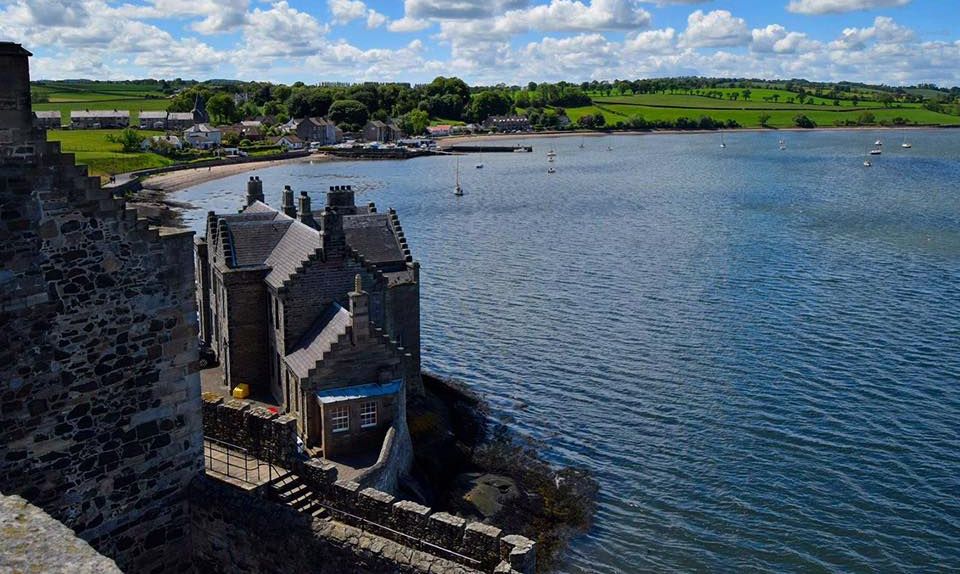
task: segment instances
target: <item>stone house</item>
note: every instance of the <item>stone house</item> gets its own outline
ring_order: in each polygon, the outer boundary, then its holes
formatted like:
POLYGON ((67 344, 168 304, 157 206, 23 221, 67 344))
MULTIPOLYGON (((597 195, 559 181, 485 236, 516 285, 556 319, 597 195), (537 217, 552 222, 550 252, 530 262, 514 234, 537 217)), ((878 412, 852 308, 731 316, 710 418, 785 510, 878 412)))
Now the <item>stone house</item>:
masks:
POLYGON ((73 110, 70 112, 71 120, 71 127, 74 129, 113 129, 129 127, 130 121, 130 114, 129 110, 73 110))
POLYGON ((247 205, 239 214, 208 214, 206 235, 195 243, 201 336, 217 353, 223 366, 223 384, 230 389, 246 383, 255 397, 274 402, 297 418, 298 432, 308 447, 321 450, 324 457, 379 448, 404 393, 420 393, 419 362, 419 265, 413 261, 395 213, 380 214, 373 205, 357 207, 350 187, 331 188, 323 211, 311 211, 309 196, 303 191, 294 207, 292 189, 284 188, 281 211, 264 204, 262 182, 253 178, 248 183, 247 205))
POLYGON ((286 134, 275 139, 273 143, 288 150, 296 150, 303 149, 304 145, 304 141, 294 134, 286 134))
POLYGON ((140 110, 138 120, 140 129, 155 129, 162 130, 167 129, 167 117, 168 115, 166 111, 148 111, 140 110))
POLYGON ((44 129, 57 129, 61 128, 61 112, 58 110, 54 110, 50 111, 39 111, 35 112, 36 119, 34 124, 44 129))
POLYGON ((187 129, 194 125, 193 113, 189 112, 168 112, 166 119, 166 129, 174 131, 182 131, 187 129))
POLYGON ((337 129, 335 123, 320 117, 314 117, 312 118, 307 118, 291 120, 283 126, 284 131, 295 134, 302 140, 306 142, 317 142, 323 145, 331 145, 338 142, 337 129))
POLYGON ((489 116, 483 123, 485 128, 502 132, 509 132, 520 131, 522 132, 531 131, 531 125, 527 117, 515 115, 507 116, 489 116))
POLYGON ((367 122, 362 131, 364 139, 369 142, 395 142, 402 139, 402 132, 392 120, 385 122, 378 120, 373 120, 367 122))

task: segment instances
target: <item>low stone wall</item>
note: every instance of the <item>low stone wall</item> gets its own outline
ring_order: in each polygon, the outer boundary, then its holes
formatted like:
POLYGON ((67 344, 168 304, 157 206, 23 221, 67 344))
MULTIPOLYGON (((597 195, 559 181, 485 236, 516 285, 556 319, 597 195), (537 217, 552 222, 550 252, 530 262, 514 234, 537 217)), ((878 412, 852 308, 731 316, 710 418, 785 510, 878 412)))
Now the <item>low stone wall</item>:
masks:
POLYGON ((73 574, 122 574, 114 561, 97 553, 87 542, 78 538, 72 530, 18 496, 5 496, 0 493, 0 568, 0 572, 69 572, 73 574))
POLYGON ((422 574, 441 572, 452 574, 476 574, 477 571, 436 556, 391 541, 372 532, 337 521, 317 519, 280 504, 243 492, 217 480, 201 477, 192 484, 190 499, 194 552, 194 572, 206 574, 261 574, 286 574, 292 572, 303 574, 393 574, 397 573, 422 574))
POLYGON ((424 548, 430 552, 433 545, 467 558, 467 561, 451 554, 446 557, 484 572, 518 572, 522 574, 534 574, 536 567, 536 551, 534 542, 522 536, 504 534, 499 528, 478 522, 471 522, 444 512, 434 512, 429 508, 410 501, 401 501, 389 494, 369 487, 365 488, 356 482, 336 480, 337 472, 333 465, 318 459, 312 459, 296 466, 297 473, 339 521, 370 531, 408 546, 423 542, 429 543, 424 548))
POLYGON ((281 415, 242 400, 203 397, 203 426, 204 436, 244 448, 253 456, 285 468, 290 469, 297 456, 296 429, 296 419, 289 415, 281 415))

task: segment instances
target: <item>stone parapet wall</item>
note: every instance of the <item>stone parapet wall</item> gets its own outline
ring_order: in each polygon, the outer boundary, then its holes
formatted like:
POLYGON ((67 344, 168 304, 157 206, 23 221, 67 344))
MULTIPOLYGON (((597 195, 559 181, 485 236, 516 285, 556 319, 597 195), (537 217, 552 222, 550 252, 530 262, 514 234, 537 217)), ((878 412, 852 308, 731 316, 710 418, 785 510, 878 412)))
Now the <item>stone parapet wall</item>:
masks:
POLYGON ((367 530, 407 546, 418 547, 483 572, 517 572, 523 574, 534 574, 536 567, 536 548, 534 542, 522 536, 504 534, 499 528, 478 522, 471 522, 444 512, 434 512, 429 508, 410 501, 397 500, 393 495, 369 487, 365 488, 355 481, 337 481, 337 471, 333 465, 318 459, 296 465, 295 471, 337 520, 367 530))
POLYGON ((401 478, 409 473, 413 463, 413 447, 407 426, 406 409, 406 382, 398 395, 397 407, 397 415, 385 436, 377 462, 355 480, 363 486, 375 488, 381 491, 392 493, 398 492, 398 486, 401 478))
POLYGON ((446 574, 479 574, 476 570, 390 540, 375 533, 337 520, 316 519, 310 515, 297 512, 289 507, 241 491, 215 479, 201 478, 194 483, 191 496, 191 528, 194 534, 194 572, 206 574, 286 574, 292 572, 300 574, 422 574, 442 572, 446 574))
POLYGON ((262 407, 255 406, 249 401, 204 396, 203 401, 203 426, 204 436, 244 448, 253 456, 288 469, 292 466, 297 454, 296 429, 296 419, 289 415, 274 413, 262 407))

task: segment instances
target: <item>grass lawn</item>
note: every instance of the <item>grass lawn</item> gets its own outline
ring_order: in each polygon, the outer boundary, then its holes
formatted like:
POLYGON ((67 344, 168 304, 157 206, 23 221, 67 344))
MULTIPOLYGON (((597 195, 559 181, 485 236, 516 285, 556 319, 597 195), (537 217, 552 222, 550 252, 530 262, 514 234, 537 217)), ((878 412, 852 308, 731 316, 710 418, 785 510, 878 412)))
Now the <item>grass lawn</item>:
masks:
MULTIPOLYGON (((174 161, 166 157, 147 152, 123 153, 120 145, 107 141, 107 135, 116 134, 121 130, 51 130, 47 132, 49 141, 61 141, 61 148, 64 152, 75 153, 77 164, 86 164, 90 174, 104 176, 143 169, 172 165, 174 161)), ((155 135, 163 135, 162 131, 137 130, 145 138, 155 135)))
MULTIPOLYGON (((855 121, 860 114, 865 111, 861 108, 838 108, 831 106, 814 106, 804 109, 773 110, 758 108, 744 110, 738 109, 670 108, 649 106, 600 103, 602 110, 596 106, 566 109, 567 114, 574 123, 583 115, 603 113, 608 125, 636 116, 641 116, 648 121, 665 120, 675 120, 681 116, 696 120, 703 116, 708 116, 721 121, 732 119, 744 127, 760 127, 759 117, 762 112, 772 116, 767 124, 771 127, 785 128, 794 126, 793 118, 799 113, 806 115, 821 127, 834 127, 836 122, 855 121)), ((905 108, 875 109, 869 111, 875 115, 877 120, 892 120, 897 117, 902 117, 912 123, 923 125, 960 125, 960 116, 936 113, 919 107, 903 107, 905 108)))

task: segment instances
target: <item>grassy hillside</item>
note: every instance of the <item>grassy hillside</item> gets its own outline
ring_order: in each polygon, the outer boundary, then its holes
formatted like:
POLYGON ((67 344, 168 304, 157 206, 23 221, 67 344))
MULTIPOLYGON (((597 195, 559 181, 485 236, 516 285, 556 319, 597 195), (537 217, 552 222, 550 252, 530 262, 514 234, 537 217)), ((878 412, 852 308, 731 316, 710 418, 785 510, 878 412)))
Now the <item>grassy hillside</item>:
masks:
MULTIPOLYGON (((174 163, 171 159, 152 153, 122 153, 120 145, 108 141, 107 135, 116 134, 121 130, 49 130, 48 139, 52 141, 60 141, 62 150, 76 155, 76 163, 88 165, 89 174, 104 176, 143 169, 166 166, 174 163)), ((143 130, 138 132, 144 139, 150 136, 163 134, 163 132, 143 130)))

